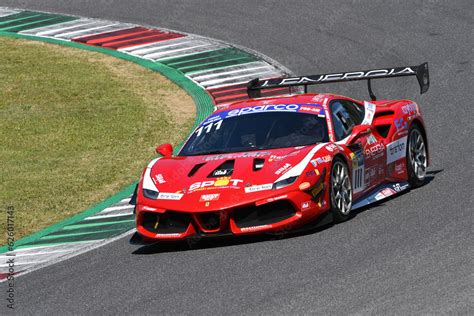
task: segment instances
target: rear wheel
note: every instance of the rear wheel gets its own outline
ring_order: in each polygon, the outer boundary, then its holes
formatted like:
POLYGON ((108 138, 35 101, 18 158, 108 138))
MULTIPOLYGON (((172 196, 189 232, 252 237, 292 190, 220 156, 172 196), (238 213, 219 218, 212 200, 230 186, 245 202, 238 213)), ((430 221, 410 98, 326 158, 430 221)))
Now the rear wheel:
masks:
POLYGON ((331 210, 333 214, 335 222, 341 222, 346 220, 349 218, 352 205, 352 189, 351 182, 349 174, 349 170, 345 162, 341 158, 337 157, 334 158, 331 170, 330 183, 330 190, 331 210))
POLYGON ((412 187, 417 187, 421 186, 424 182, 426 176, 427 162, 427 158, 425 142, 423 135, 419 127, 416 125, 410 129, 408 136, 407 153, 407 161, 408 181, 412 187))

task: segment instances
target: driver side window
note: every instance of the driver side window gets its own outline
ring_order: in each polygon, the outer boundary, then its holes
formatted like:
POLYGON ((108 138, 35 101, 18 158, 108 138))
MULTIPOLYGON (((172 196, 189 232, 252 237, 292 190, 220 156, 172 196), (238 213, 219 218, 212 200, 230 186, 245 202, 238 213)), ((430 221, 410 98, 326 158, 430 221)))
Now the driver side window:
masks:
POLYGON ((330 106, 335 135, 336 135, 336 140, 338 141, 348 136, 351 132, 353 127, 361 123, 363 119, 363 112, 359 106, 350 101, 344 100, 335 100, 331 102, 330 106))

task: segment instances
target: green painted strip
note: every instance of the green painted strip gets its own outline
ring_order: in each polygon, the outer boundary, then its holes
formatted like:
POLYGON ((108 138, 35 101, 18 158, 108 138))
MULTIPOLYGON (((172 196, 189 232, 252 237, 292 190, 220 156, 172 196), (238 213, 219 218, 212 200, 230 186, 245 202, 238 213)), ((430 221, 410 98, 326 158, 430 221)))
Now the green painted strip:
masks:
POLYGON ((196 66, 191 66, 182 68, 178 68, 178 70, 183 71, 181 72, 187 73, 205 70, 211 70, 215 68, 219 68, 221 67, 237 65, 247 63, 254 61, 255 61, 255 59, 246 57, 240 57, 236 58, 222 61, 218 61, 200 65, 196 66))
MULTIPOLYGON (((196 118, 192 130, 213 111, 214 107, 213 101, 206 91, 177 70, 160 63, 150 61, 116 51, 94 46, 90 46, 75 42, 64 41, 55 39, 38 37, 8 32, 0 32, 0 36, 33 40, 83 49, 102 53, 136 63, 144 67, 160 73, 175 83, 186 91, 194 100, 196 107, 196 118)), ((101 234, 93 234, 89 240, 80 240, 70 237, 66 237, 53 239, 46 242, 39 239, 50 234, 57 232, 64 227, 79 222, 85 218, 93 215, 129 196, 133 193, 136 183, 133 183, 121 191, 98 204, 74 216, 31 235, 16 241, 15 246, 18 248, 34 247, 67 243, 75 243, 79 241, 86 241, 105 238, 125 232, 123 229, 119 230, 114 234, 108 232, 101 234)), ((8 252, 7 245, 0 248, 0 253, 8 252)), ((181 145, 175 149, 175 153, 180 149, 181 145)))
POLYGON ((205 59, 223 55, 230 50, 228 49, 216 49, 218 50, 214 50, 205 52, 200 52, 190 55, 183 56, 177 57, 171 57, 166 60, 161 61, 161 63, 168 65, 172 65, 177 64, 183 62, 195 61, 200 60, 205 60, 205 59))
POLYGON ((0 31, 17 32, 37 28, 44 26, 53 25, 73 20, 75 20, 68 17, 45 17, 44 19, 25 22, 26 21, 20 21, 23 23, 14 23, 14 25, 8 27, 4 25, 5 26, 0 27, 0 31))
POLYGON ((198 65, 210 62, 235 58, 240 57, 247 57, 252 59, 257 60, 255 57, 245 52, 239 51, 235 49, 231 48, 227 48, 223 49, 220 49, 208 52, 199 53, 194 55, 190 57, 186 56, 179 57, 172 59, 167 60, 161 62, 169 66, 176 68, 184 67, 192 65, 198 65))
MULTIPOLYGON (((113 232, 117 230, 122 230, 121 228, 117 228, 115 229, 111 229, 96 231, 85 231, 77 232, 61 233, 63 234, 56 233, 45 236, 39 239, 43 241, 45 240, 49 240, 57 238, 64 238, 62 237, 71 238, 82 238, 82 236, 86 235, 90 235, 103 234, 109 232, 113 232)), ((99 239, 101 238, 96 238, 99 239)))
POLYGON ((12 15, 0 18, 0 25, 4 25, 14 23, 21 23, 26 21, 27 22, 31 20, 34 20, 36 17, 43 16, 39 14, 34 15, 30 14, 15 14, 13 15, 12 15))
POLYGON ((109 217, 93 219, 86 219, 76 223, 76 224, 80 224, 91 223, 91 224, 96 223, 102 223, 109 222, 113 219, 118 222, 123 221, 127 221, 131 219, 134 219, 134 214, 130 214, 128 215, 121 216, 119 217, 109 217))
POLYGON ((63 236, 56 238, 51 238, 46 240, 44 239, 40 239, 28 244, 28 246, 43 246, 55 244, 62 244, 82 242, 90 242, 99 240, 107 238, 111 238, 119 235, 127 231, 120 229, 116 229, 118 230, 114 230, 99 232, 94 234, 74 236, 63 236))
MULTIPOLYGON (((30 245, 25 245, 16 247, 15 249, 28 249, 44 247, 53 246, 63 245, 63 243, 59 242, 54 242, 50 243, 39 243, 34 245, 28 244, 30 245)), ((76 241, 78 242, 73 242, 67 243, 72 245, 77 244, 86 244, 90 242, 88 241, 76 241)))
MULTIPOLYGON (((77 224, 69 225, 60 230, 58 233, 62 233, 66 234, 80 232, 84 232, 89 231, 98 227, 101 229, 111 229, 120 228, 128 230, 134 228, 135 219, 130 219, 126 221, 114 222, 95 223, 87 224, 77 224)), ((51 236, 51 234, 47 236, 51 236)))
POLYGON ((74 20, 77 18, 65 17, 51 17, 53 18, 48 18, 43 20, 37 21, 30 23, 22 24, 18 26, 14 27, 6 28, 0 28, 0 30, 12 32, 20 32, 26 30, 42 27, 47 26, 58 24, 74 20))

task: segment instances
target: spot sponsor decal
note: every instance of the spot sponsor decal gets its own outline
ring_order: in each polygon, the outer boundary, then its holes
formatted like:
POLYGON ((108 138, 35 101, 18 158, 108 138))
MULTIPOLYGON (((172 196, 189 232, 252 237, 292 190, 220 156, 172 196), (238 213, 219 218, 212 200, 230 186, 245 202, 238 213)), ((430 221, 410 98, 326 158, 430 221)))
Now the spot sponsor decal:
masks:
POLYGON ((269 184, 255 185, 247 187, 244 189, 246 193, 251 193, 261 191, 268 190, 272 189, 273 185, 272 183, 269 184))
POLYGON ((286 164, 278 169, 275 173, 276 175, 280 175, 284 173, 289 170, 289 169, 292 165, 288 163, 286 163, 286 164))
POLYGON ((236 179, 231 179, 231 177, 221 177, 214 180, 210 180, 199 182, 193 183, 189 188, 188 192, 203 190, 216 189, 235 189, 239 188, 239 184, 244 182, 242 181, 244 180, 236 179))
POLYGON ((376 105, 366 101, 364 103, 365 113, 364 118, 361 124, 362 125, 371 125, 372 123, 376 108, 376 105))
POLYGON ((393 163, 394 162, 402 158, 406 157, 406 148, 407 137, 402 138, 387 145, 387 164, 393 163))
POLYGON ((319 164, 326 163, 331 161, 331 157, 330 155, 326 155, 326 156, 316 158, 310 161, 313 166, 315 167, 319 164))
POLYGON ((183 194, 179 193, 172 193, 160 192, 157 199, 166 200, 179 200, 182 198, 183 194))
POLYGON ((155 177, 155 185, 158 181, 159 184, 163 184, 166 183, 166 182, 162 174, 156 174, 155 177))
POLYGON ((206 202, 215 201, 219 200, 220 194, 221 193, 217 193, 215 194, 205 194, 201 195, 200 200, 198 201, 202 202, 206 202))

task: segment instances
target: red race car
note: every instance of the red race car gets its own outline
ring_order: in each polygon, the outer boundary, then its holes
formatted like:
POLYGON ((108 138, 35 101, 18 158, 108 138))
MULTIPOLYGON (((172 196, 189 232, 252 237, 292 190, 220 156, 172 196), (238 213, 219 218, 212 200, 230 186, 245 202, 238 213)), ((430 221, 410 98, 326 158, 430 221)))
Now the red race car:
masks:
POLYGON ((423 119, 417 104, 409 100, 377 101, 371 89, 370 80, 374 79, 407 76, 416 76, 423 94, 429 87, 428 64, 424 63, 418 66, 389 68, 268 80, 253 80, 247 85, 250 99, 221 108, 204 120, 193 132, 177 155, 173 156, 171 144, 160 145, 157 150, 163 157, 152 160, 143 171, 133 199, 135 205, 137 234, 133 238, 144 243, 165 240, 179 240, 191 237, 289 232, 310 223, 324 214, 329 214, 336 223, 348 219, 354 210, 396 194, 411 187, 420 186, 424 181, 428 164, 427 138, 423 119), (330 94, 307 94, 307 85, 367 79, 372 100, 362 102, 346 97, 330 94), (284 95, 260 99, 262 89, 282 90, 303 85, 305 93, 284 95))

